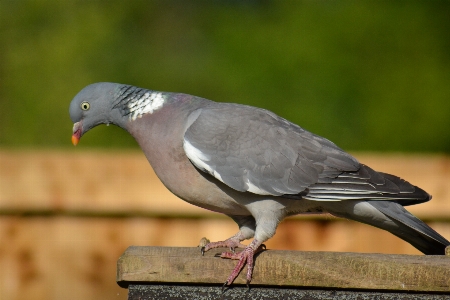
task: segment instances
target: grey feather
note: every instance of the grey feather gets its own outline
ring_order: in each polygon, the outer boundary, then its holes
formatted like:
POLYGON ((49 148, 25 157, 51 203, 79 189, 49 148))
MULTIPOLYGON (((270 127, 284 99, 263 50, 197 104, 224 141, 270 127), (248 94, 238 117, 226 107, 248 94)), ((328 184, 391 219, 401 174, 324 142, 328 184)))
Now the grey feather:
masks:
POLYGON ((403 228, 399 226, 401 230, 390 231, 395 235, 407 241, 424 253, 430 254, 443 255, 443 249, 448 245, 448 241, 438 233, 423 222, 410 213, 400 205, 398 203, 387 201, 367 201, 373 206, 390 218, 406 226, 408 228, 403 228))
POLYGON ((425 192, 398 177, 388 174, 377 172, 365 165, 361 165, 360 169, 356 172, 344 172, 335 178, 330 178, 320 179, 318 183, 309 186, 306 194, 302 195, 303 199, 318 201, 333 201, 356 200, 385 200, 395 201, 407 205, 416 204, 427 201, 432 197, 425 192))
MULTIPOLYGON (((275 195, 292 194, 298 194, 314 183, 320 178, 335 177, 345 171, 357 171, 359 166, 357 160, 326 139, 314 135, 278 116, 265 110, 247 106, 232 104, 217 104, 203 108, 194 122, 188 127, 184 136, 185 141, 209 159, 201 161, 207 165, 211 175, 238 191, 251 191, 251 184, 259 190, 255 193, 275 195)), ((204 170, 190 151, 186 154, 196 166, 204 170)))

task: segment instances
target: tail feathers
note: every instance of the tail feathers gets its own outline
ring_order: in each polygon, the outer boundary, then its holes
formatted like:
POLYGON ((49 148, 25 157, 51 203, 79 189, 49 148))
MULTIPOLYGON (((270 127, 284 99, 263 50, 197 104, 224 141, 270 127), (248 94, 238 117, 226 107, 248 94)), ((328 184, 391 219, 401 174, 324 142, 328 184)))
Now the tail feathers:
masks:
MULTIPOLYGON (((402 239, 406 241, 425 254, 430 255, 445 255, 445 248, 450 245, 450 242, 430 227, 410 213, 399 204, 391 201, 366 201, 371 205, 381 212, 386 216, 396 223, 397 227, 383 228, 402 239)), ((382 228, 376 224, 370 224, 378 227, 382 228)))

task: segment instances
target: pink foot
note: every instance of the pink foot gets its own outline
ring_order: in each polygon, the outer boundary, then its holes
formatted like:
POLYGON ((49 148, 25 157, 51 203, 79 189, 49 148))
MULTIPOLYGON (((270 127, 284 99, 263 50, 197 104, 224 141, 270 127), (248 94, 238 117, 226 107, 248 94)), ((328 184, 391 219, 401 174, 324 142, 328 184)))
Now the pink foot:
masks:
POLYGON ((227 258, 232 259, 239 260, 236 266, 229 277, 227 279, 224 286, 229 285, 234 281, 246 263, 247 263, 247 272, 246 281, 247 287, 252 280, 252 276, 254 264, 254 255, 265 249, 265 245, 261 244, 257 241, 253 239, 252 243, 241 252, 239 253, 224 252, 219 256, 222 258, 227 258))

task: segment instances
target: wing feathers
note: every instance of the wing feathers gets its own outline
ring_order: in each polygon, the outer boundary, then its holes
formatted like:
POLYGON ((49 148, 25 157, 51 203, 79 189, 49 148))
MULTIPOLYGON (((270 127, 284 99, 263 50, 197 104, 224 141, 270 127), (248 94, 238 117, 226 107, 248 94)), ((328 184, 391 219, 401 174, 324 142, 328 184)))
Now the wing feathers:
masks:
POLYGON ((280 196, 296 199, 300 198, 317 201, 336 201, 352 199, 367 199, 401 201, 405 205, 429 200, 429 195, 396 176, 377 172, 366 166, 359 164, 355 159, 328 140, 315 135, 265 110, 240 105, 215 103, 194 112, 188 119, 184 139, 184 148, 187 156, 197 168, 208 173, 232 188, 243 192, 247 191, 255 194, 280 196))
POLYGON ((431 198, 426 192, 412 185, 400 178, 389 174, 379 173, 362 164, 361 167, 357 172, 345 172, 334 178, 321 179, 318 183, 310 186, 307 193, 302 197, 305 199, 317 201, 358 200, 388 200, 400 202, 404 205, 415 204, 427 201, 431 198))
POLYGON ((344 171, 357 171, 359 163, 355 159, 324 138, 318 137, 287 121, 265 110, 241 105, 215 103, 194 112, 196 116, 189 116, 184 137, 184 146, 186 154, 193 164, 201 170, 210 174, 238 191, 248 191, 258 194, 268 194, 278 196, 285 194, 298 194, 310 185, 316 183, 320 177, 335 177, 344 171))

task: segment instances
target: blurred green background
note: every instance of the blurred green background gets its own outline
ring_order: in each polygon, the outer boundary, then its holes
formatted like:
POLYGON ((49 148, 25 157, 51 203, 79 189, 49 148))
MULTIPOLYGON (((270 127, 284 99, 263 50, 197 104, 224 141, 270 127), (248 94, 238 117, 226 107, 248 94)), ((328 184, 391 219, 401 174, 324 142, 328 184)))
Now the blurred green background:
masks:
MULTIPOLYGON (((308 130, 328 138, 346 150, 373 151, 435 152, 450 153, 450 1, 210 1, 0 1, 0 148, 69 148, 72 126, 68 113, 68 105, 77 92, 90 83, 105 81, 125 83, 156 90, 189 93, 216 101, 241 103, 267 108, 308 130)), ((79 147, 112 147, 133 148, 138 146, 130 136, 119 128, 100 126, 83 137, 79 147)))

